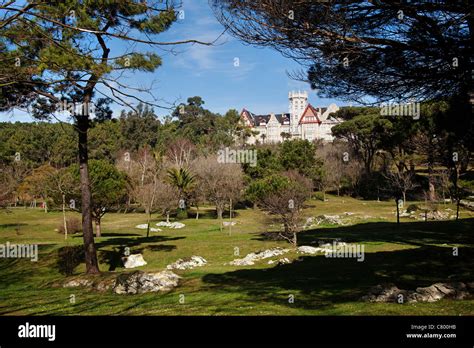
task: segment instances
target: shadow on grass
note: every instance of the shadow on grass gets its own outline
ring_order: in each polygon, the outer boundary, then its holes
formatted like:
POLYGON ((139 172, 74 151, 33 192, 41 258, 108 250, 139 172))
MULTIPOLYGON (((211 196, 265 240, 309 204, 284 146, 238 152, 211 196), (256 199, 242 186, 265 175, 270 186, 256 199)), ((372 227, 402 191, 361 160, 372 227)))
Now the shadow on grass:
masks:
POLYGON ((0 289, 8 288, 9 286, 17 284, 25 284, 25 279, 29 279, 51 266, 52 262, 54 262, 50 256, 55 248, 55 244, 50 243, 48 244, 44 244, 38 245, 38 259, 36 262, 27 257, 23 258, 0 258, 0 289))
POLYGON ((123 267, 122 257, 125 255, 126 248, 129 248, 130 254, 142 253, 145 248, 154 251, 163 251, 168 252, 176 249, 176 245, 167 245, 161 244, 145 245, 151 243, 161 243, 183 239, 186 237, 149 236, 151 237, 142 237, 130 239, 131 238, 113 238, 105 240, 99 240, 95 243, 99 252, 99 259, 101 263, 106 263, 109 267, 108 271, 114 271, 116 268, 123 267), (112 247, 112 250, 104 249, 108 247, 112 247))
MULTIPOLYGON (((298 245, 305 245, 312 244, 319 239, 327 240, 340 238, 343 242, 352 242, 356 243, 371 242, 409 244, 417 246, 422 246, 432 244, 455 244, 474 245, 474 219, 462 219, 458 221, 402 222, 398 227, 396 223, 386 222, 372 222, 364 223, 348 226, 326 227, 315 228, 304 231, 298 234, 298 245)), ((276 233, 266 232, 253 239, 264 241, 271 239, 276 233)))
POLYGON ((113 233, 105 232, 107 233, 102 233, 101 238, 106 237, 117 237, 134 236, 143 236, 142 234, 132 233, 113 233))
POLYGON ((173 241, 182 239, 187 238, 182 236, 173 237, 163 236, 152 236, 148 237, 128 238, 112 238, 105 240, 100 239, 96 240, 96 245, 98 249, 103 248, 109 246, 125 247, 129 247, 132 252, 132 248, 138 246, 142 244, 155 243, 159 243, 173 241))
POLYGON ((272 302, 280 305, 308 309, 328 308, 337 303, 356 301, 368 292, 369 288, 378 284, 391 282, 404 289, 413 289, 430 285, 437 282, 458 281, 468 282, 474 280, 472 273, 474 266, 474 248, 465 246, 458 249, 458 256, 453 256, 453 248, 437 246, 430 244, 469 244, 473 243, 472 228, 473 219, 467 219, 460 222, 423 222, 405 223, 398 229, 394 223, 372 223, 334 228, 324 228, 300 233, 299 245, 308 244, 318 238, 339 238, 348 242, 379 242, 412 244, 415 248, 371 253, 365 253, 365 261, 359 262, 354 258, 327 258, 323 255, 301 257, 290 264, 264 269, 252 269, 240 270, 219 274, 211 274, 203 276, 203 282, 214 292, 244 293, 253 301, 272 302), (290 304, 287 299, 291 293, 296 297, 294 303, 290 304))
POLYGON ((25 226, 29 224, 24 223, 8 223, 6 224, 0 224, 0 228, 7 228, 12 227, 25 226))

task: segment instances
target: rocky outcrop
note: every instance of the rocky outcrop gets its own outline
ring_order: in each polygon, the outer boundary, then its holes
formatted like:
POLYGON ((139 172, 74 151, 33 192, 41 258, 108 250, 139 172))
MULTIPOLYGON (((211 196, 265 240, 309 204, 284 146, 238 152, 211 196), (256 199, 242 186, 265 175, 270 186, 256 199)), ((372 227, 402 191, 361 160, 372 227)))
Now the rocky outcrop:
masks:
POLYGON ((151 292, 168 291, 172 289, 178 285, 180 277, 171 271, 164 271, 153 273, 138 271, 122 274, 118 276, 113 287, 114 294, 139 294, 151 292))
POLYGON ((236 259, 229 263, 230 265, 241 266, 254 265, 256 261, 269 258, 276 256, 282 255, 288 252, 290 250, 288 249, 275 248, 273 249, 268 249, 260 252, 252 253, 251 253, 240 259, 236 259))
POLYGON ((165 227, 173 229, 180 229, 185 227, 185 224, 178 222, 167 222, 163 221, 158 223, 157 222, 156 226, 163 227, 165 227))
POLYGON ((66 280, 62 285, 65 288, 83 287, 92 288, 100 292, 107 291, 114 285, 115 279, 110 277, 105 279, 94 279, 79 277, 74 277, 76 278, 66 280))
MULTIPOLYGON (((337 225, 346 225, 350 222, 348 221, 344 221, 342 217, 338 215, 322 215, 315 217, 311 217, 307 219, 303 227, 304 229, 319 226, 320 224, 337 225)), ((344 215, 346 216, 353 215, 353 213, 349 213, 345 212, 344 215)))
POLYGON ((320 247, 305 246, 301 246, 297 248, 297 252, 299 253, 308 254, 312 254, 310 255, 321 253, 332 252, 332 248, 320 247))
POLYGON ((199 256, 192 256, 189 258, 179 259, 173 263, 167 266, 167 269, 174 269, 185 270, 203 266, 207 264, 207 262, 203 257, 199 256))
POLYGON ((79 287, 91 287, 93 284, 93 280, 85 278, 73 278, 75 279, 70 279, 66 281, 63 285, 64 288, 79 287))
MULTIPOLYGON (((136 225, 135 228, 140 229, 146 229, 148 228, 148 224, 138 224, 140 225, 136 225)), ((162 231, 162 230, 158 228, 150 227, 150 231, 153 232, 158 232, 162 231)))
POLYGON ((436 283, 428 287, 419 287, 414 291, 400 289, 392 283, 377 285, 370 289, 368 294, 360 298, 362 301, 375 302, 399 302, 401 297, 403 302, 435 302, 441 299, 464 299, 470 297, 474 289, 474 284, 470 283, 466 284, 461 282, 454 282, 452 283, 436 283))

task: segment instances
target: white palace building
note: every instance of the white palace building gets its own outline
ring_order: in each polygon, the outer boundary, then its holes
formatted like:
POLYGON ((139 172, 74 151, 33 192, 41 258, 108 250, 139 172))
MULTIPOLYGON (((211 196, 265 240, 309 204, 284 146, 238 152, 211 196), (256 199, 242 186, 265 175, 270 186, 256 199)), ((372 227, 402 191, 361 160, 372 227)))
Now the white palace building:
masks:
POLYGON ((333 139, 331 128, 342 121, 330 115, 339 110, 339 108, 335 103, 326 108, 316 108, 308 103, 308 92, 293 91, 289 93, 289 113, 260 115, 257 115, 245 109, 242 110, 241 115, 242 122, 253 130, 258 132, 258 134, 247 139, 247 144, 255 144, 257 141, 261 143, 276 143, 281 142, 286 138, 296 138, 305 139, 311 141, 320 139, 326 141, 332 141, 333 139))

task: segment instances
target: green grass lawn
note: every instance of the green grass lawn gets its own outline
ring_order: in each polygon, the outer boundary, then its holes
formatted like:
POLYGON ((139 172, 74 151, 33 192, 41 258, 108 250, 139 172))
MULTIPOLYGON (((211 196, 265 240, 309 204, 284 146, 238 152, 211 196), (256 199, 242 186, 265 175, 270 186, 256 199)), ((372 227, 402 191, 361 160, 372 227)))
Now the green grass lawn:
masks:
MULTIPOLYGON (((305 212, 306 216, 352 212, 349 225, 343 226, 322 225, 299 234, 299 245, 317 245, 317 241, 339 238, 347 242, 365 244, 365 262, 358 262, 354 259, 330 259, 323 255, 305 256, 291 252, 282 257, 300 260, 283 266, 268 265, 266 259, 253 266, 232 266, 223 264, 252 252, 278 246, 289 247, 286 242, 267 240, 262 233, 272 230, 262 212, 252 209, 238 210, 232 232, 227 228, 222 232, 210 209, 198 220, 193 219, 183 220, 187 227, 177 230, 162 228, 163 232, 152 232, 149 238, 134 225, 147 222, 144 214, 108 213, 103 220, 103 237, 96 239, 102 278, 126 271, 117 262, 121 250, 128 246, 132 253, 141 252, 148 264, 138 270, 159 271, 179 258, 200 255, 209 261, 206 266, 185 271, 176 271, 182 278, 180 286, 169 292, 137 295, 118 295, 111 292, 100 293, 86 288, 65 288, 54 286, 66 279, 59 262, 62 248, 82 244, 82 236, 74 235, 64 241, 64 236, 54 231, 63 220, 60 212, 45 213, 38 209, 13 208, 9 212, 0 210, 0 243, 39 243, 41 252, 37 263, 22 259, 0 259, 0 314, 5 315, 285 315, 474 315, 474 300, 444 300, 433 303, 393 304, 374 304, 357 301, 372 286, 391 281, 400 288, 411 289, 441 281, 473 281, 474 249, 474 213, 462 210, 460 222, 450 221, 424 222, 403 217, 400 228, 395 223, 393 202, 362 201, 345 197, 328 196, 328 202, 311 201, 305 212), (453 257, 453 247, 458 247, 459 255, 453 257), (294 304, 287 301, 290 295, 294 295, 294 304), (70 302, 71 295, 75 295, 75 303, 70 302), (184 303, 180 303, 180 295, 184 295, 184 303), (237 247, 240 255, 234 255, 237 247)), ((80 262, 74 270, 75 275, 85 271, 84 264, 80 262)), ((440 209, 456 209, 449 205, 441 205, 440 209)), ((155 215, 154 223, 163 220, 155 215)))

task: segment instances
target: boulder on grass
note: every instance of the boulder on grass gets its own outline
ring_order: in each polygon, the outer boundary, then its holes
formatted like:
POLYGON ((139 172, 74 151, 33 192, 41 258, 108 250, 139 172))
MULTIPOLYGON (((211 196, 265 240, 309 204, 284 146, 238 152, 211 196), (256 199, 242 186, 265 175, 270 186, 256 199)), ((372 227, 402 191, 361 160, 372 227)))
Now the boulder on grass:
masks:
POLYGON ((254 265, 255 261, 257 261, 268 258, 281 255, 286 253, 289 252, 289 249, 273 248, 274 249, 269 249, 262 251, 254 253, 247 254, 244 258, 232 260, 229 264, 232 265, 237 266, 241 266, 254 265))
POLYGON ((391 283, 378 285, 370 289, 369 293, 361 298, 361 300, 371 302, 398 302, 399 294, 403 295, 404 302, 435 302, 441 299, 464 299, 470 297, 472 292, 472 288, 464 283, 460 282, 454 282, 452 283, 436 283, 428 287, 420 287, 416 288, 416 291, 409 291, 400 289, 391 283))
POLYGON ((131 254, 131 255, 123 257, 122 258, 122 262, 123 260, 124 267, 128 269, 142 266, 147 264, 147 263, 143 258, 142 254, 131 254))
POLYGON ((179 259, 173 263, 167 266, 167 269, 178 269, 183 270, 190 269, 203 266, 207 264, 207 260, 200 256, 192 256, 189 258, 179 259))
POLYGON ((436 283, 428 287, 421 287, 417 288, 415 292, 410 299, 414 302, 435 302, 439 300, 444 298, 455 299, 463 299, 469 297, 469 292, 465 283, 458 282, 452 283, 436 283))
POLYGON ((113 287, 114 294, 139 294, 151 292, 168 291, 172 289, 178 285, 180 277, 174 273, 166 270, 166 271, 151 273, 140 271, 134 271, 136 272, 122 274, 118 276, 113 287))

